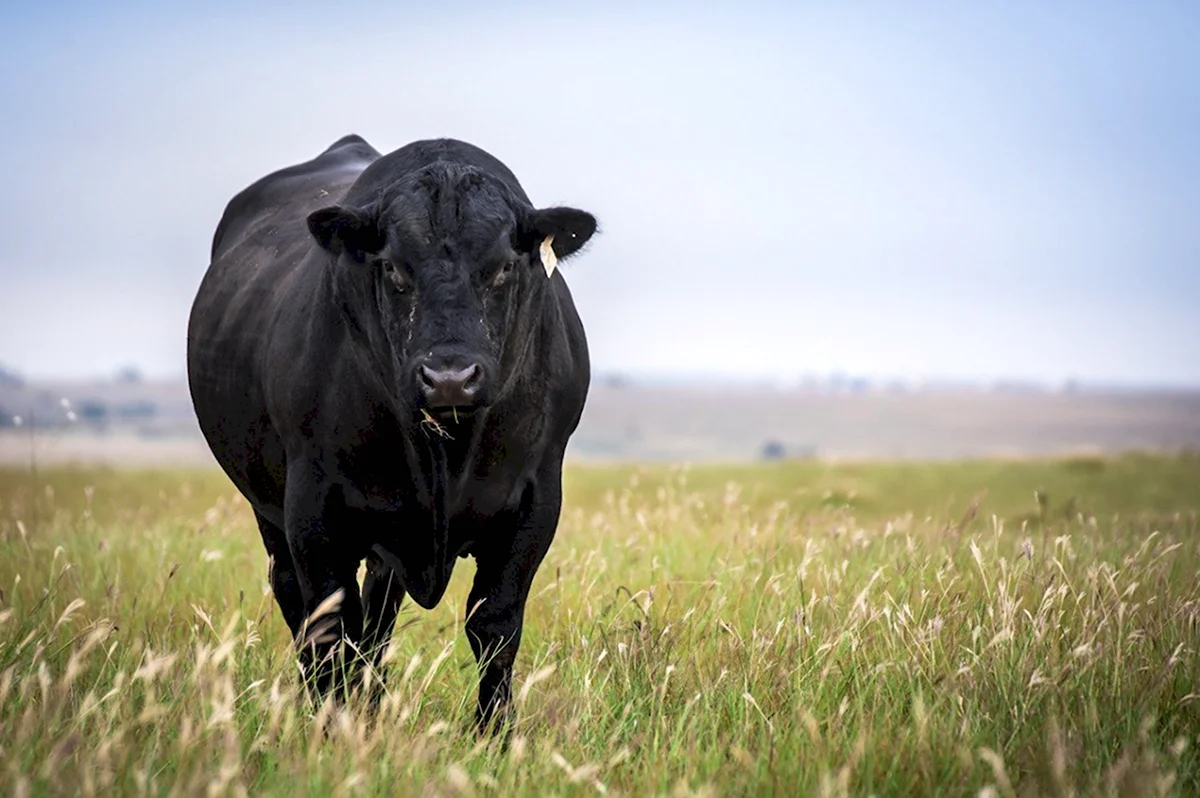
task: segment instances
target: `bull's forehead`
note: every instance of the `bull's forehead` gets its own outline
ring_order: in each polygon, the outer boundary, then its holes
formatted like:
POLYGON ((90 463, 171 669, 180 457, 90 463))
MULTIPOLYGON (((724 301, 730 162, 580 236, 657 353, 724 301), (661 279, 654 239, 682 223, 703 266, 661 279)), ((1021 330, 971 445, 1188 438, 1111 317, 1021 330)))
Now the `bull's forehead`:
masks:
POLYGON ((395 195, 387 210, 384 220, 391 240, 416 259, 475 259, 487 257, 506 244, 516 224, 516 210, 503 186, 478 170, 442 168, 423 172, 395 195))

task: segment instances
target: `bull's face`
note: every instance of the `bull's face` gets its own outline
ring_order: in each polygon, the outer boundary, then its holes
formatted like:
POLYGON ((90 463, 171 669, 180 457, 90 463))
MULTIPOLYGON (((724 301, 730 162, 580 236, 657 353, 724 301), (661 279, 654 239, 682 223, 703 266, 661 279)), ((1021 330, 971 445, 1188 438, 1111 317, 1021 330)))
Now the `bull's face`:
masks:
POLYGON ((464 415, 492 403, 504 385, 503 367, 532 329, 552 280, 556 261, 576 253, 596 230, 595 218, 581 210, 560 207, 536 210, 517 198, 507 186, 478 169, 437 163, 387 191, 376 208, 336 206, 316 211, 307 219, 311 233, 336 259, 334 290, 358 339, 370 347, 372 358, 388 374, 396 401, 417 413, 428 412, 441 417, 464 415))

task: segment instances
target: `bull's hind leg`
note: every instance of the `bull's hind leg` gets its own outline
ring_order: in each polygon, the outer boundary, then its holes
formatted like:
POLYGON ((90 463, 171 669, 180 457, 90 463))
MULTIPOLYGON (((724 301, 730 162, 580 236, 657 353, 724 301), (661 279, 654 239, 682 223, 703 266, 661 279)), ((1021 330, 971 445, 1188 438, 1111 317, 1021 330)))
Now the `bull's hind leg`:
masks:
POLYGON ((372 671, 372 699, 377 700, 382 696, 383 676, 379 666, 391 636, 397 615, 405 594, 403 586, 396 572, 372 552, 367 558, 367 569, 363 584, 362 597, 364 620, 364 629, 361 646, 363 654, 372 671))
POLYGON ((255 515, 269 559, 269 581, 277 603, 294 639, 298 633, 304 616, 304 604, 293 560, 288 547, 284 531, 255 511, 255 515))

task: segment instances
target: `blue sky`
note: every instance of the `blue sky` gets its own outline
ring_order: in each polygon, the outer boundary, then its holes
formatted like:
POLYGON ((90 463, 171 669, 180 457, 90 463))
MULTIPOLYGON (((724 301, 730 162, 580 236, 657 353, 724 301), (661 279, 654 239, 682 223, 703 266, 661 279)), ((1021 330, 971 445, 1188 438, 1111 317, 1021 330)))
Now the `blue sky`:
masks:
POLYGON ((537 204, 572 203, 599 215, 605 232, 566 270, 592 347, 594 370, 661 376, 795 377, 834 370, 879 376, 1062 379, 1200 385, 1200 48, 1200 4, 994 3, 668 5, 596 4, 569 11, 540 4, 260 4, 251 12, 218 2, 194 6, 71 3, 0 11, 0 172, 7 180, 0 207, 9 229, 0 239, 0 362, 35 377, 107 374, 131 362, 153 376, 183 374, 187 309, 205 268, 212 231, 229 196, 266 172, 314 155, 343 133, 358 132, 383 152, 430 135, 463 138, 490 150, 513 168, 537 204))

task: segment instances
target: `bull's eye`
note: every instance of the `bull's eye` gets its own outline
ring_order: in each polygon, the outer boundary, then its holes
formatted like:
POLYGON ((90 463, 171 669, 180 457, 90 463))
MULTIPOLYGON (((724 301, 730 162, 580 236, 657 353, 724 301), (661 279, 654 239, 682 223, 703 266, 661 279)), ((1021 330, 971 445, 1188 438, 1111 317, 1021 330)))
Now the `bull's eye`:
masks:
POLYGON ((497 272, 495 278, 495 284, 499 285, 506 281, 509 276, 514 272, 517 266, 517 261, 506 261, 497 272))
POLYGON ((403 293, 409 289, 409 283, 402 269, 397 268, 394 263, 386 259, 378 259, 377 264, 384 275, 398 292, 403 293))

